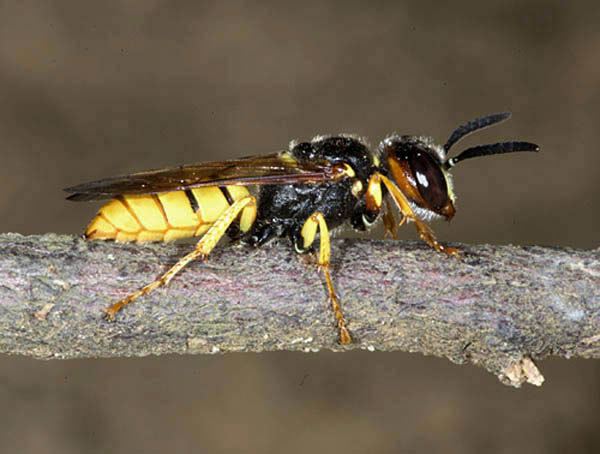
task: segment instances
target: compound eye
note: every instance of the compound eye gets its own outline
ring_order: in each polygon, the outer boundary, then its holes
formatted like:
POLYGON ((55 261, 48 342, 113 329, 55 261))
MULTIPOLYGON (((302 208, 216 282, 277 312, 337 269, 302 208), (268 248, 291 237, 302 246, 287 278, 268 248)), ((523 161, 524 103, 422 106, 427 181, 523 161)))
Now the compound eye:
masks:
POLYGON ((408 163, 414 177, 417 188, 421 196, 431 210, 439 213, 449 202, 447 183, 438 163, 427 153, 423 151, 415 150, 407 156, 408 163))

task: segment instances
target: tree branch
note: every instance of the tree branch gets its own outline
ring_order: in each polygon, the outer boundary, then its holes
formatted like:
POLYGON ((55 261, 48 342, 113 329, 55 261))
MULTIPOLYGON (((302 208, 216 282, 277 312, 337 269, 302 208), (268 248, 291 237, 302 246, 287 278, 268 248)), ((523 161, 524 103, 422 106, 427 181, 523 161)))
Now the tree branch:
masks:
POLYGON ((600 249, 589 251, 556 248, 477 245, 459 245, 464 253, 460 260, 437 254, 422 244, 356 240, 336 240, 333 244, 333 274, 355 343, 348 347, 339 346, 323 282, 316 269, 305 265, 287 244, 276 243, 257 250, 237 245, 218 249, 207 263, 193 263, 165 289, 160 289, 126 308, 113 324, 102 320, 104 307, 155 278, 193 246, 186 244, 155 244, 143 245, 88 242, 71 236, 0 234, 0 352, 46 358, 102 357, 240 351, 298 350, 304 351, 364 349, 371 350, 401 350, 445 357, 456 363, 474 363, 497 375, 504 382, 518 387, 524 381, 539 385, 544 380, 532 360, 550 356, 600 358, 600 249))

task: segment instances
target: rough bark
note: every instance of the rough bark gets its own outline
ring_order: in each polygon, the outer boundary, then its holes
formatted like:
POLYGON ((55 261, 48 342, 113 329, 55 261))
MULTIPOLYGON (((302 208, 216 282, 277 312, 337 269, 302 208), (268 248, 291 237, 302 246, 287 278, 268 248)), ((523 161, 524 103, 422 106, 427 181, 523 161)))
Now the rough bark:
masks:
POLYGON ((445 357, 454 362, 478 364, 499 377, 503 382, 516 386, 526 381, 539 385, 543 380, 533 361, 548 356, 599 358, 600 354, 600 249, 589 251, 561 248, 476 245, 458 245, 464 253, 460 260, 437 254, 420 243, 353 240, 334 240, 333 274, 355 342, 349 347, 339 346, 324 286, 316 268, 308 267, 286 244, 276 243, 257 250, 237 245, 218 249, 207 263, 193 263, 166 288, 157 291, 126 308, 113 324, 102 320, 103 308, 153 279, 194 246, 187 244, 159 244, 143 245, 88 242, 76 237, 55 235, 31 236, 0 234, 0 352, 47 359, 58 358, 132 356, 239 351, 299 350, 303 351, 364 349, 371 350, 401 350, 445 357))

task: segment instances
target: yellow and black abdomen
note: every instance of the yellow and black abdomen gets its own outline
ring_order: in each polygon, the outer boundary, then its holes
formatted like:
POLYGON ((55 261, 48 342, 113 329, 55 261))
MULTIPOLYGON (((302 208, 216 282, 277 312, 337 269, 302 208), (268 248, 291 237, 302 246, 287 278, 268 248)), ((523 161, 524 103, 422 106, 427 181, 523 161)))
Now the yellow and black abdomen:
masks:
MULTIPOLYGON (((89 224, 84 235, 89 239, 115 240, 121 242, 144 242, 169 241, 203 235, 218 218, 236 201, 250 195, 248 188, 241 186, 214 186, 154 194, 132 195, 122 195, 105 204, 89 224)), ((240 231, 245 232, 250 229, 256 213, 244 210, 240 218, 240 231)))

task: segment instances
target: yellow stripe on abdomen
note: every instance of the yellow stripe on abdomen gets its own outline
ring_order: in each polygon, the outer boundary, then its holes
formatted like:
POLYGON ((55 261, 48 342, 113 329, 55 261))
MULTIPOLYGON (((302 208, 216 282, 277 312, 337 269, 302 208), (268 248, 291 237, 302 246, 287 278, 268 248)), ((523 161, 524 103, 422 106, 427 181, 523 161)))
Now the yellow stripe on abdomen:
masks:
MULTIPOLYGON (((121 242, 137 241, 138 243, 162 241, 167 242, 182 238, 188 238, 204 234, 217 219, 236 201, 248 195, 248 189, 242 186, 228 186, 226 187, 208 187, 196 188, 186 191, 177 191, 157 194, 129 195, 120 196, 106 203, 92 220, 86 230, 85 235, 89 239, 115 240, 121 242)), ((255 217, 243 211, 240 221, 240 229, 245 232, 249 230, 255 217)))
POLYGON ((190 190, 198 204, 198 212, 200 217, 205 221, 213 224, 223 212, 230 206, 222 190, 218 187, 204 187, 200 188, 195 188, 190 190))

